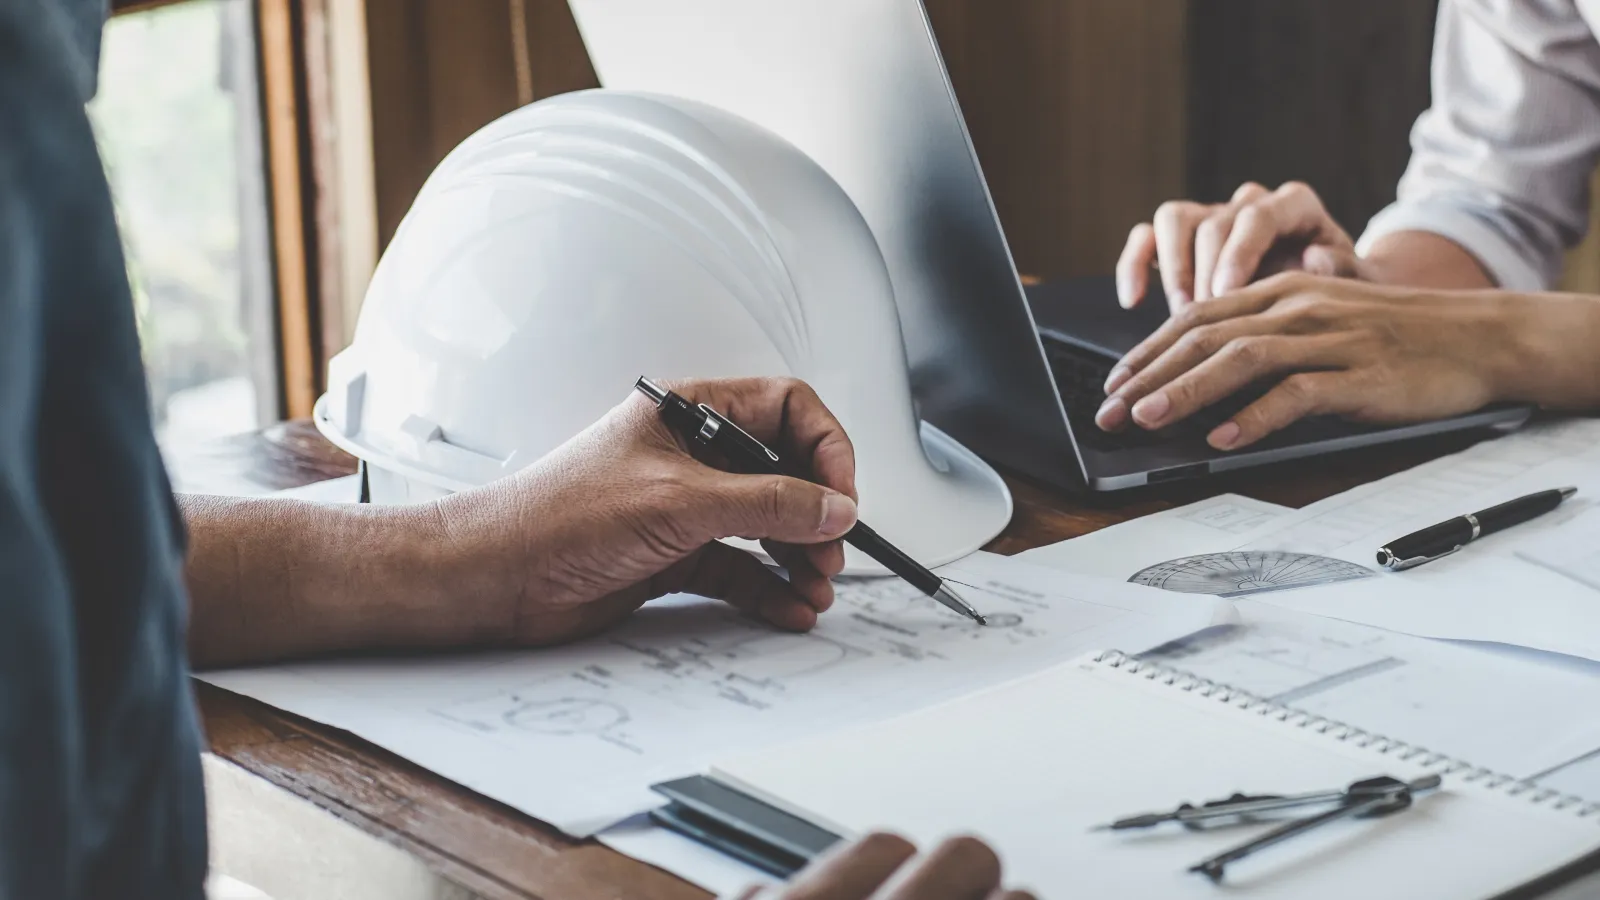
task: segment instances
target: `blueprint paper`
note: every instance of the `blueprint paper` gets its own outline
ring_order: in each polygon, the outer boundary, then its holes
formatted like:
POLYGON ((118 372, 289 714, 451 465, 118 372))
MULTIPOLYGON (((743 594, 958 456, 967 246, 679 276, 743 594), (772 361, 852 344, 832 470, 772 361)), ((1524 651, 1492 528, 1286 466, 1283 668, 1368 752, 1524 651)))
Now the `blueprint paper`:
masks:
POLYGON ((1600 551, 1600 440, 1600 419, 1570 419, 1541 423, 1293 511, 1228 495, 1114 526, 1094 534, 1023 554, 1027 560, 1071 571, 1128 579, 1151 586, 1235 598, 1248 597, 1286 608, 1426 637, 1501 643, 1600 661, 1600 551), (1580 492, 1555 512, 1467 545, 1461 552, 1403 573, 1381 573, 1375 562, 1377 548, 1407 533, 1537 491, 1575 485, 1580 492))
POLYGON ((1543 661, 1489 652, 1480 648, 1425 639, 1346 622, 1284 610, 1262 599, 1238 601, 1241 623, 1187 636, 1141 655, 1268 700, 1460 758, 1519 779, 1535 778, 1600 749, 1600 680, 1591 672, 1549 665, 1543 661))
MULTIPOLYGON (((1589 712, 1600 707, 1600 664, 1507 647, 1445 643, 1282 609, 1253 600, 1238 601, 1240 623, 1201 631, 1140 654, 1144 657, 1325 718, 1355 724, 1398 740, 1444 752, 1563 793, 1600 798, 1600 719, 1589 712)), ((667 870, 720 895, 730 895, 748 883, 766 880, 759 872, 640 818, 599 834, 601 841, 625 854, 667 870)))
POLYGON ((986 629, 937 606, 897 579, 841 583, 836 605, 809 636, 778 633, 714 601, 682 595, 653 603, 611 633, 563 648, 444 657, 331 661, 202 674, 202 680, 359 735, 431 770, 578 836, 586 836, 659 803, 649 784, 702 771, 715 755, 899 714, 1047 668, 1086 651, 1111 646, 1139 651, 1229 618, 1231 607, 1210 598, 1187 597, 1101 579, 1071 576, 986 554, 979 554, 941 570, 992 623, 986 629))
POLYGON ((1226 494, 1101 529, 1090 534, 1019 553, 1017 559, 1070 572, 1126 580, 1145 568, 1181 557, 1234 549, 1242 536, 1256 532, 1293 510, 1239 495, 1226 494))
POLYGON ((1323 556, 1374 568, 1377 547, 1426 526, 1540 490, 1575 485, 1581 492, 1555 512, 1469 544, 1460 552, 1412 570, 1370 579, 1261 596, 1262 602, 1429 637, 1499 642, 1600 660, 1600 591, 1586 582, 1596 573, 1581 544, 1600 540, 1600 517, 1586 514, 1600 502, 1600 419, 1572 419, 1541 424, 1332 497, 1283 517, 1241 540, 1237 549, 1256 552, 1286 550, 1323 556))

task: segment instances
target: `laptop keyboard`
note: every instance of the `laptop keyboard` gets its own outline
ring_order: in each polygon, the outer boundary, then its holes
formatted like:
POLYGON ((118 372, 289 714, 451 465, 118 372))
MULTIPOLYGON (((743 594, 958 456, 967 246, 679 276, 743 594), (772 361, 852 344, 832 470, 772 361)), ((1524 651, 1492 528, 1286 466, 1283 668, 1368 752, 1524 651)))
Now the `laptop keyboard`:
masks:
POLYGON ((1083 350, 1065 342, 1044 338, 1044 345, 1050 367, 1064 406, 1071 415, 1092 420, 1106 398, 1103 386, 1114 364, 1110 359, 1083 350))
POLYGON ((1106 433, 1093 424, 1094 417, 1106 398, 1103 386, 1115 362, 1105 356, 1047 336, 1042 336, 1047 357, 1064 406, 1074 421, 1075 430, 1080 440, 1087 440, 1102 449, 1121 449, 1150 446, 1163 443, 1178 435, 1208 432, 1263 395, 1270 385, 1246 388, 1195 414, 1183 422, 1152 432, 1133 426, 1116 433, 1106 433))
POLYGON ((1064 407, 1072 420, 1076 438, 1095 449, 1112 450, 1145 447, 1164 442, 1163 436, 1134 427, 1118 432, 1105 432, 1093 423, 1094 417, 1106 398, 1103 386, 1114 364, 1113 360, 1063 341, 1042 337, 1048 361, 1064 407))

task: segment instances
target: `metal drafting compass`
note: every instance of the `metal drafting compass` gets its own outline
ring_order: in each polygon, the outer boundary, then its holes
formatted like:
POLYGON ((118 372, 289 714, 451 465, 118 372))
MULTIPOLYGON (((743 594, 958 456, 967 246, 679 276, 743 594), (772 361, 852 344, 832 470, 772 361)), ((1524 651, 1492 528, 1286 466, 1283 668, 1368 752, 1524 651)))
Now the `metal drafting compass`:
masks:
POLYGON ((1290 821, 1250 841, 1198 863, 1189 870, 1205 875, 1214 882, 1222 881, 1227 864, 1245 858, 1269 847, 1333 822, 1348 818, 1377 818, 1410 808, 1415 795, 1438 788, 1442 782, 1440 775, 1432 774, 1408 782, 1385 776, 1358 781, 1343 789, 1295 795, 1248 795, 1237 793, 1225 799, 1207 802, 1198 806, 1185 803, 1168 812, 1143 814, 1120 819, 1096 830, 1124 830, 1148 828, 1173 821, 1193 830, 1255 822, 1263 814, 1311 806, 1332 805, 1327 811, 1290 821))

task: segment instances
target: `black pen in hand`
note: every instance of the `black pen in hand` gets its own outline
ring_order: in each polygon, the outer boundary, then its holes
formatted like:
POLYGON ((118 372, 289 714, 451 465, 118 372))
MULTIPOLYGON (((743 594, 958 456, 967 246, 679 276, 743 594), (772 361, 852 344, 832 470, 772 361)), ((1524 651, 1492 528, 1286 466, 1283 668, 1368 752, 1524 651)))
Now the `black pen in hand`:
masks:
POLYGON ((1398 571, 1415 567, 1458 551, 1467 544, 1480 538, 1525 522, 1552 511, 1578 491, 1576 487, 1568 487, 1535 493, 1474 513, 1462 515, 1395 540, 1377 550, 1377 562, 1386 569, 1398 571))
MULTIPOLYGON (((667 426, 689 443, 715 450, 743 471, 803 478, 802 474, 786 470, 779 456, 729 419, 704 404, 695 404, 641 376, 635 387, 654 402, 667 426)), ((940 604, 983 625, 987 620, 936 575, 891 544, 859 520, 843 539, 940 604)))

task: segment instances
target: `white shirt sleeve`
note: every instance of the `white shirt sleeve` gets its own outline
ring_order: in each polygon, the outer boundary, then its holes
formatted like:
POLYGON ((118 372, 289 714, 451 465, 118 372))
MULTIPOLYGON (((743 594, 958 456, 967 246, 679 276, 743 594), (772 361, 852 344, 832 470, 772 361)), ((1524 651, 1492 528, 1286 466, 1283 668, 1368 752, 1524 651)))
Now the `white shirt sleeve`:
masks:
POLYGON ((1471 252, 1503 288, 1534 291, 1551 287, 1560 277, 1563 250, 1579 242, 1588 226, 1589 180, 1600 158, 1600 43, 1573 0, 1440 0, 1432 66, 1432 106, 1418 119, 1411 136, 1413 155, 1398 188, 1398 200, 1373 218, 1357 247, 1363 255, 1382 235, 1416 229, 1447 237, 1471 252))

